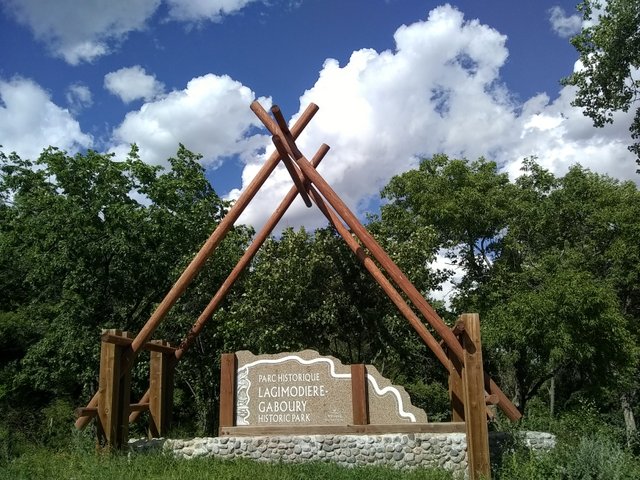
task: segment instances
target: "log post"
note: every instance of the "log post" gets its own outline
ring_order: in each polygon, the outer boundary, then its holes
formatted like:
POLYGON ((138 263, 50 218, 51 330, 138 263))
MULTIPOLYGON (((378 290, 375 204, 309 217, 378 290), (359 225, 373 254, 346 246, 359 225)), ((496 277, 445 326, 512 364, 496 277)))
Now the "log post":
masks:
POLYGON ((455 355, 448 354, 452 367, 449 373, 448 381, 449 395, 452 414, 451 419, 452 422, 461 422, 465 420, 464 410, 462 377, 463 375, 463 365, 455 355))
POLYGON ((173 401, 174 373, 175 369, 175 350, 170 347, 169 342, 161 340, 153 340, 149 344, 167 348, 163 349, 153 350, 150 353, 150 376, 149 409, 150 414, 149 423, 149 437, 154 438, 166 436, 171 424, 171 420, 173 401))
POLYGON ((353 422, 354 425, 365 425, 369 424, 367 377, 365 364, 351 364, 351 371, 352 400, 353 422))
MULTIPOLYGON (((110 341, 103 336, 101 347, 99 384, 98 419, 98 436, 99 446, 103 446, 109 449, 118 449, 127 444, 128 438, 128 418, 129 414, 131 374, 129 370, 122 371, 123 357, 128 354, 129 342, 110 341)), ((119 330, 111 329, 103 332, 116 339, 120 338, 129 339, 134 337, 128 332, 123 332, 119 330)))
POLYGON ((236 380, 237 360, 235 353, 230 353, 226 354, 222 354, 221 359, 220 397, 219 422, 219 435, 222 435, 222 429, 226 427, 233 427, 235 423, 236 380))
MULTIPOLYGON (((280 161, 280 155, 275 151, 261 168, 256 176, 242 193, 187 267, 147 321, 131 344, 131 350, 125 359, 124 371, 131 368, 136 356, 141 348, 151 337, 154 331, 183 293, 209 257, 223 239, 260 188, 280 161)), ((318 110, 317 105, 311 103, 298 119, 290 132, 296 138, 311 120, 318 110)), ((90 422, 91 416, 82 416, 77 419, 75 423, 76 428, 82 429, 90 422)), ((99 393, 95 393, 87 405, 87 409, 97 406, 99 393)), ((253 110, 257 101, 252 103, 253 110)))
MULTIPOLYGON (((434 329, 442 338, 447 347, 459 358, 463 358, 463 350, 454 335, 437 313, 366 229, 337 194, 296 147, 294 135, 289 132, 278 108, 272 106, 272 111, 279 122, 274 121, 258 102, 253 101, 251 108, 268 130, 275 136, 279 136, 295 160, 303 175, 314 185, 335 211, 345 222, 356 236, 369 251, 372 257, 376 259, 389 276, 406 295, 434 329)), ((488 379, 490 383, 490 393, 496 393, 499 397, 499 405, 511 420, 521 419, 521 414, 506 396, 492 380, 488 379)))
POLYGON ((464 411, 466 428, 468 467, 470 480, 490 479, 490 467, 488 433, 484 384, 484 378, 479 318, 479 314, 463 314, 461 318, 464 328, 463 338, 464 360, 462 375, 464 402, 464 411))

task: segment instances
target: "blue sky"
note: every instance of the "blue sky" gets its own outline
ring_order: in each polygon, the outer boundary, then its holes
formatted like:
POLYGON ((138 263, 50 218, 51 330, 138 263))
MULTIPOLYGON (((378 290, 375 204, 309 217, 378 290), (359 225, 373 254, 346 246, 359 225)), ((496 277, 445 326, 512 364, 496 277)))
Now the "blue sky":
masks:
MULTIPOLYGON (((484 156, 497 161, 505 171, 516 177, 522 158, 533 155, 546 167, 561 175, 574 162, 616 177, 636 179, 634 158, 627 152, 629 115, 620 114, 614 126, 595 130, 578 109, 570 106, 574 90, 560 87, 559 80, 573 71, 577 55, 567 38, 582 26, 573 1, 461 1, 448 4, 423 0, 65 0, 0 0, 0 142, 5 152, 14 150, 32 159, 49 144, 74 152, 89 148, 125 155, 131 141, 139 144, 144 161, 163 164, 180 142, 203 155, 208 177, 220 195, 235 198, 258 170, 270 140, 248 108, 256 97, 267 107, 276 102, 290 118, 314 101, 321 109, 299 144, 309 158, 323 141, 333 148, 319 169, 349 204, 360 213, 374 207, 379 190, 392 176, 415 166, 419 157, 441 152, 469 158, 484 156)), ((292 183, 286 173, 279 169, 241 220, 259 227, 292 183)), ((284 223, 314 227, 325 223, 298 202, 284 223)))

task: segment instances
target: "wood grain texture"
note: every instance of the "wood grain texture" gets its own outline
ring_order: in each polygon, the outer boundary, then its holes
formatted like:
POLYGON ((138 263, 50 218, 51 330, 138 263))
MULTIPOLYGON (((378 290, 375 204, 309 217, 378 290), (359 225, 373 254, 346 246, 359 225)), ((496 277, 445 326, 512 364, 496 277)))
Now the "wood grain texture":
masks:
POLYGON ((481 340, 479 314, 463 314, 461 317, 465 326, 463 338, 464 354, 464 365, 462 378, 463 382, 465 419, 467 439, 467 449, 469 476, 470 480, 490 479, 490 468, 488 432, 485 397, 481 340))
POLYGON ((465 433, 465 426, 464 422, 447 422, 441 423, 436 422, 422 424, 412 423, 381 425, 310 425, 288 426, 250 426, 220 427, 220 436, 262 436, 285 435, 308 435, 367 434, 422 433, 465 433))
POLYGON ((219 423, 220 430, 226 427, 233 427, 235 424, 235 399, 236 381, 237 359, 235 353, 227 353, 221 356, 220 400, 219 423))
POLYGON ((366 366, 363 364, 351 364, 351 371, 352 402, 353 420, 353 425, 367 425, 369 422, 368 399, 366 371, 366 366))

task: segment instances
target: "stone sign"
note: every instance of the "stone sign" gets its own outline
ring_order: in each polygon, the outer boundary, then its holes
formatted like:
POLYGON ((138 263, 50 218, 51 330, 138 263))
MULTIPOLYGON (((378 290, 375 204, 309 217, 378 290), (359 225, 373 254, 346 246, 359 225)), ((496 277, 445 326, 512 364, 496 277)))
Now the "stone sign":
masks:
MULTIPOLYGON (((257 356, 247 351, 237 352, 236 403, 236 426, 299 425, 347 425, 353 423, 352 403, 351 368, 333 357, 320 355, 311 349, 299 352, 257 356)), ((424 411, 412 405, 409 397, 404 388, 392 385, 389 380, 381 376, 375 367, 367 364, 366 369, 369 424, 427 423, 427 417, 424 411)))

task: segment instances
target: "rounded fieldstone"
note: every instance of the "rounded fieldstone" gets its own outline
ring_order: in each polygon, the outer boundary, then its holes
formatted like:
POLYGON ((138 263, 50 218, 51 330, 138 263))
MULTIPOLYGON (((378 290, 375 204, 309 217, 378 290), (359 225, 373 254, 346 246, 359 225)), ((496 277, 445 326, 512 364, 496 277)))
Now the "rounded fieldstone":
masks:
POLYGON ((208 454, 208 450, 203 446, 199 446, 194 449, 193 455, 197 457, 200 457, 205 456, 208 454))

